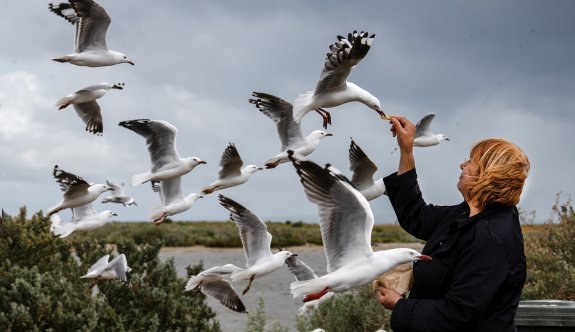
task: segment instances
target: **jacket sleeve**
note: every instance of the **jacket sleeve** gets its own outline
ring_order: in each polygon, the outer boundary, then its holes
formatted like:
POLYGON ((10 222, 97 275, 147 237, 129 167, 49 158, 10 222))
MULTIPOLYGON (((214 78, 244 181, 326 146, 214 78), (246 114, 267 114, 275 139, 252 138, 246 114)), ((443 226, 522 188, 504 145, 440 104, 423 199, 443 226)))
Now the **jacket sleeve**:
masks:
POLYGON ((403 229, 415 237, 427 241, 437 226, 454 207, 452 206, 435 206, 432 204, 427 205, 424 200, 417 182, 417 174, 415 168, 400 175, 394 173, 384 178, 384 182, 388 196, 396 214, 399 223, 403 229))
POLYGON ((475 238, 460 254, 455 267, 451 286, 443 299, 402 299, 398 301, 392 313, 391 326, 395 332, 414 331, 412 332, 451 331, 465 331, 477 325, 498 290, 505 281, 509 269, 504 247, 499 237, 484 228, 476 230, 475 238))

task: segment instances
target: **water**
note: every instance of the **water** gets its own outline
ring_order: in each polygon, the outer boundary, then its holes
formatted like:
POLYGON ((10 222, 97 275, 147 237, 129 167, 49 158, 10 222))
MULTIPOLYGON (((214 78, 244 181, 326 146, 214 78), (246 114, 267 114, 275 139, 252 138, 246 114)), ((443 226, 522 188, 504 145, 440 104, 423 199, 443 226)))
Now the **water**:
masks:
MULTIPOLYGON (((302 304, 301 299, 294 299, 290 293, 288 285, 296 279, 285 266, 270 274, 254 280, 251 288, 246 295, 241 296, 241 292, 247 284, 247 281, 234 283, 234 287, 244 303, 248 312, 255 312, 258 307, 259 297, 263 299, 265 304, 266 322, 269 329, 275 320, 292 331, 295 331, 297 310, 302 304)), ((244 268, 246 260, 242 249, 227 249, 195 247, 191 248, 163 248, 159 255, 162 261, 173 258, 179 277, 186 278, 186 266, 202 262, 205 269, 214 266, 229 263, 244 268)), ((223 306, 217 301, 208 297, 207 303, 217 314, 216 318, 224 332, 232 331, 237 332, 245 330, 247 323, 247 314, 237 313, 223 306)), ((319 275, 326 274, 326 261, 322 247, 314 246, 307 246, 287 249, 293 252, 297 253, 299 258, 312 268, 319 275)), ((418 250, 422 249, 422 244, 388 244, 379 246, 373 250, 381 250, 399 246, 404 247, 410 247, 418 250)))

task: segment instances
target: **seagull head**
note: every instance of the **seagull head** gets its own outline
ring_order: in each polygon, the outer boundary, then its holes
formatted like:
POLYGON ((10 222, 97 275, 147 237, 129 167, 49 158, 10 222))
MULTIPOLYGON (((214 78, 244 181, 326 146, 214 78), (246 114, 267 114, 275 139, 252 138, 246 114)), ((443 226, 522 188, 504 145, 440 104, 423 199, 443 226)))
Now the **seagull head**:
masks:
POLYGON ((197 157, 186 157, 188 158, 183 158, 182 161, 186 169, 192 170, 194 168, 198 165, 202 164, 206 164, 206 162, 197 157))
POLYGON ((284 261, 289 258, 291 257, 295 257, 298 255, 286 250, 282 250, 275 254, 275 256, 280 257, 282 261, 284 261))
POLYGON ((333 134, 323 130, 314 130, 307 136, 310 138, 319 140, 325 137, 329 136, 333 136, 333 134))
POLYGON ((381 253, 388 259, 392 259, 397 264, 410 263, 416 261, 422 260, 423 261, 427 261, 432 260, 431 256, 421 254, 421 253, 413 249, 407 248, 394 248, 396 249, 391 249, 378 252, 381 253))
POLYGON ((117 214, 109 210, 104 210, 106 211, 101 211, 103 212, 99 213, 107 219, 109 219, 113 216, 117 216, 117 214))
POLYGON ((247 174, 252 174, 260 170, 263 170, 263 168, 255 165, 247 165, 242 169, 242 173, 247 174))
POLYGON ((108 51, 112 54, 114 61, 115 62, 119 64, 122 63, 128 63, 132 65, 134 65, 134 63, 130 60, 127 57, 127 56, 119 52, 109 50, 111 51, 108 51))
POLYGON ((386 116, 384 112, 382 110, 381 104, 378 98, 377 98, 367 91, 363 90, 364 93, 360 95, 359 100, 361 102, 378 113, 381 117, 385 117, 386 116))
POLYGON ((102 184, 94 184, 90 186, 89 191, 91 191, 97 193, 98 195, 106 191, 112 191, 113 189, 112 187, 102 184))
POLYGON ((446 140, 447 141, 451 140, 446 136, 447 135, 442 134, 439 135, 440 141, 446 140))
POLYGON ((124 88, 125 84, 126 83, 118 83, 113 85, 112 84, 111 89, 117 89, 122 90, 124 88))

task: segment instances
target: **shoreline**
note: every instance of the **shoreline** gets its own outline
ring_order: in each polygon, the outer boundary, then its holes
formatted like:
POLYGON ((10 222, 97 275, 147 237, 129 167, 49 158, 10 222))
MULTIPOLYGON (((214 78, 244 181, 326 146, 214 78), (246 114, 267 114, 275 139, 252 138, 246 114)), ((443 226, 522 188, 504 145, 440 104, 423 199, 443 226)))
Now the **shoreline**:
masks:
MULTIPOLYGON (((196 246, 178 247, 162 247, 160 250, 161 253, 171 254, 178 253, 197 253, 208 252, 212 253, 235 252, 239 252, 243 251, 243 247, 234 247, 230 248, 226 247, 209 247, 201 245, 194 245, 196 246)), ((404 247, 419 250, 423 249, 424 243, 418 242, 392 242, 388 243, 377 243, 372 245, 373 251, 404 247)), ((305 244, 307 245, 286 247, 286 249, 295 252, 302 252, 323 250, 323 246, 312 244, 305 244)))

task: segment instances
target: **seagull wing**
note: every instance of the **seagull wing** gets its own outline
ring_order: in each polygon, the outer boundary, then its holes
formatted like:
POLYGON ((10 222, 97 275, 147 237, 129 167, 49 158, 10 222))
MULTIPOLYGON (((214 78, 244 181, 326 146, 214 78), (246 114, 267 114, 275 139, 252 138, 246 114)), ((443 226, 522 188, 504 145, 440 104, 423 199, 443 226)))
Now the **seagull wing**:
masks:
POLYGON ((99 271, 104 269, 108 264, 109 256, 111 255, 106 255, 102 257, 98 260, 98 261, 89 268, 88 273, 89 274, 93 272, 99 271))
POLYGON ((352 172, 352 177, 351 181, 354 186, 360 190, 361 190, 374 184, 373 177, 378 167, 372 162, 358 145, 352 140, 350 146, 349 151, 349 155, 350 169, 352 172))
POLYGON ((434 118, 435 117, 435 113, 430 113, 426 115, 416 124, 416 133, 415 137, 418 138, 416 137, 431 135, 432 133, 430 129, 430 124, 434 118))
POLYGON ((295 149, 306 144, 305 138, 302 133, 300 123, 296 122, 293 117, 293 108, 292 104, 278 97, 269 94, 257 92, 253 92, 252 96, 258 99, 249 99, 249 102, 255 105, 258 110, 273 120, 277 127, 278 134, 282 145, 281 147, 281 151, 285 151, 289 149, 295 149))
POLYGON ((50 3, 49 6, 49 10, 61 17, 62 17, 69 22, 74 25, 80 20, 70 3, 50 3))
POLYGON ((231 142, 223 153, 219 165, 223 168, 219 172, 219 177, 220 179, 232 176, 241 176, 241 169, 243 162, 234 144, 231 142))
POLYGON ((90 186, 84 179, 74 174, 65 171, 60 169, 58 165, 55 165, 53 172, 54 177, 59 184, 62 191, 64 191, 64 198, 68 199, 79 196, 85 194, 90 186))
POLYGON ((309 201, 317 205, 320 219, 320 226, 324 248, 328 264, 327 269, 329 274, 342 266, 372 255, 371 236, 374 220, 373 214, 367 200, 348 182, 346 178, 322 168, 313 162, 296 160, 290 155, 291 159, 303 186, 309 201))
POLYGON ((78 207, 72 208, 73 217, 72 220, 74 222, 78 222, 86 218, 87 217, 96 215, 97 213, 94 207, 93 203, 89 203, 78 207))
POLYGON ((112 188, 112 193, 111 191, 112 196, 124 196, 124 191, 122 187, 110 181, 106 180, 108 187, 112 188))
POLYGON ((285 261, 285 262, 289 269, 295 277, 297 281, 311 280, 317 278, 317 276, 311 268, 306 264, 302 261, 298 259, 294 256, 289 256, 285 261))
POLYGON ((216 278, 212 279, 204 280, 201 284, 200 289, 202 293, 215 299, 216 299, 223 305, 234 311, 241 313, 245 313, 246 309, 243 303, 233 287, 230 283, 226 280, 216 278))
POLYGON ((86 125, 86 130, 94 134, 99 135, 103 134, 103 124, 102 119, 101 110, 96 100, 77 104, 73 104, 75 110, 77 114, 82 120, 86 125))
POLYGON ((135 119, 137 120, 124 121, 120 122, 119 125, 135 132, 145 138, 150 156, 152 165, 152 172, 162 169, 165 165, 179 165, 180 159, 175 147, 175 142, 177 131, 175 127, 166 121, 143 119, 135 119))
POLYGON ((255 264, 258 260, 272 256, 270 248, 272 238, 271 234, 267 231, 267 226, 254 214, 249 210, 233 200, 220 194, 219 197, 220 204, 230 211, 230 217, 239 229, 240 236, 245 252, 247 260, 246 266, 249 268, 255 264))
POLYGON ((106 33, 111 20, 105 9, 92 0, 69 0, 79 20, 76 24, 76 35, 75 52, 78 53, 88 50, 107 50, 106 41, 106 33))
POLYGON ((351 71, 365 56, 368 52, 374 39, 375 35, 369 36, 368 32, 361 32, 359 33, 355 32, 348 34, 348 39, 338 35, 338 41, 330 46, 330 51, 327 55, 323 70, 315 90, 315 95, 320 94, 335 89, 343 88, 346 84, 347 77, 351 71))
POLYGON ((177 177, 167 180, 161 181, 160 186, 160 192, 163 203, 167 206, 175 201, 182 200, 184 197, 182 192, 181 181, 181 177, 177 177))
POLYGON ((123 282, 127 282, 127 278, 126 274, 128 269, 127 261, 126 258, 124 254, 121 254, 116 257, 107 265, 106 269, 114 270, 118 278, 123 282))

